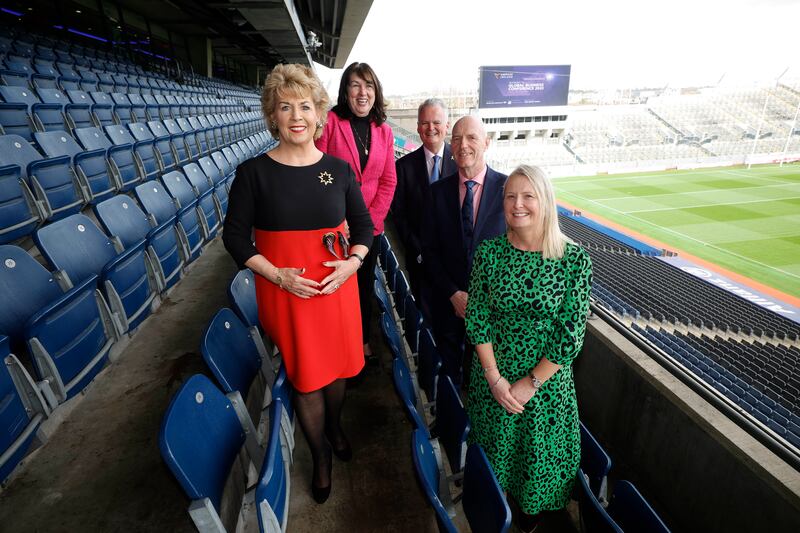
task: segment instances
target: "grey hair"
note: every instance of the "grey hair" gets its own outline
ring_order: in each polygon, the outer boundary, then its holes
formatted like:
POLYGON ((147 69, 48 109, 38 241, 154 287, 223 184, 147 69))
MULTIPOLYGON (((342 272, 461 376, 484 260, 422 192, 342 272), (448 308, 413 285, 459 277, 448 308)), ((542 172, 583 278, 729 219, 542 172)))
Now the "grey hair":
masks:
POLYGON ((424 108, 429 107, 437 107, 441 108, 444 112, 446 122, 449 118, 449 112, 448 108, 446 104, 442 99, 438 98, 428 98, 419 105, 418 110, 418 117, 424 108))

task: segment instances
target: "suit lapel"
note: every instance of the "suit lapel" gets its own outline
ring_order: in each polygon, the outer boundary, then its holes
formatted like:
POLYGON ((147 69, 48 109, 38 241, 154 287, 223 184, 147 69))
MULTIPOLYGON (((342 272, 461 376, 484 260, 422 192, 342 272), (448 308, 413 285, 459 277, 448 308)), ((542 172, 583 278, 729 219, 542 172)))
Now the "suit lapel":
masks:
POLYGON ((355 168, 352 168, 356 174, 359 184, 362 180, 362 173, 359 162, 360 160, 357 148, 356 147, 351 125, 349 120, 341 119, 337 119, 337 124, 340 130, 340 134, 344 139, 351 153, 352 159, 355 163, 355 168))
POLYGON ((441 177, 445 177, 457 172, 457 168, 454 160, 452 154, 451 148, 449 144, 445 143, 443 155, 443 161, 441 177))
POLYGON ((498 191, 502 186, 501 180, 496 172, 487 166, 487 171, 484 184, 484 190, 481 196, 481 200, 478 211, 478 218, 475 225, 474 232, 475 239, 479 238, 485 224, 487 217, 497 209, 497 205, 501 200, 501 196, 498 191))
POLYGON ((415 164, 414 175, 417 176, 418 184, 423 192, 425 190, 429 187, 430 182, 424 148, 420 147, 417 151, 417 154, 415 164))

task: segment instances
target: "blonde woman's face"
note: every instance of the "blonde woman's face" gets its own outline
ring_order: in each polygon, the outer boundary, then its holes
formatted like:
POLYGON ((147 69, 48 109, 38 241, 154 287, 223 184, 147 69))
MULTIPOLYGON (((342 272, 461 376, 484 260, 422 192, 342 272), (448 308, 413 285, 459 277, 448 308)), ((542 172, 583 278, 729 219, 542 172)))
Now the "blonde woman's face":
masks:
POLYGON ((539 198, 529 179, 525 176, 515 174, 509 177, 504 190, 504 211, 507 227, 513 230, 535 228, 541 223, 539 198))
POLYGON ((304 144, 313 142, 319 115, 311 98, 306 96, 279 96, 272 118, 276 122, 281 143, 296 144, 304 144))

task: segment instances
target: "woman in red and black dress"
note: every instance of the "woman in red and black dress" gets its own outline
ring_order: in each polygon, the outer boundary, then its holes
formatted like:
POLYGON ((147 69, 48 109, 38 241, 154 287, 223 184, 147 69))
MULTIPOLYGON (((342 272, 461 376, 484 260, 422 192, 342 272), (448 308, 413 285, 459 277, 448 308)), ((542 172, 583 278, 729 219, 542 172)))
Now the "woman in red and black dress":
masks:
POLYGON ((262 108, 272 133, 281 142, 274 150, 245 162, 238 167, 231 191, 223 236, 225 246, 241 268, 248 267, 255 273, 259 318, 267 333, 280 349, 289 380, 297 393, 294 397, 299 421, 310 447, 314 464, 312 492, 319 504, 327 500, 331 485, 331 453, 344 460, 351 458, 351 449, 340 425, 340 416, 346 388, 346 378, 357 375, 363 366, 358 288, 354 275, 363 262, 372 240, 373 226, 352 169, 346 162, 323 153, 314 146, 314 139, 321 134, 328 101, 325 91, 311 69, 300 65, 278 65, 266 80, 262 95, 262 108), (345 239, 345 218, 350 225, 349 251, 345 239))

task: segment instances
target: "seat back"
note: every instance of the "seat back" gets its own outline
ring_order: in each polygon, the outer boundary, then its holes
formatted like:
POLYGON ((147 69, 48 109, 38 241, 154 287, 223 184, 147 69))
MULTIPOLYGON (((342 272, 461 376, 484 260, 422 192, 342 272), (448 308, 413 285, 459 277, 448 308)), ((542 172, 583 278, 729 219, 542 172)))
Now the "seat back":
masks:
POLYGON ((409 370, 405 362, 402 358, 395 358, 393 362, 393 381, 395 389, 405 408, 407 415, 413 426, 424 430, 427 435, 427 424, 418 410, 418 399, 416 390, 409 370))
POLYGON ((467 437, 471 428, 469 419, 456 389, 449 376, 445 375, 439 378, 438 382, 436 400, 436 413, 435 432, 447 456, 452 473, 459 472, 463 469, 467 450, 467 437))
POLYGON ((34 240, 42 254, 53 268, 66 271, 72 282, 76 284, 93 275, 100 274, 104 266, 117 255, 113 244, 87 216, 80 214, 74 214, 45 226, 39 229, 34 235, 34 240))
POLYGON ((76 137, 86 150, 96 150, 100 149, 105 150, 111 147, 112 144, 100 128, 94 127, 88 127, 84 128, 76 128, 74 131, 76 137))
POLYGON ((387 267, 386 271, 387 279, 387 284, 390 291, 395 292, 397 286, 396 282, 397 274, 399 270, 399 264, 396 256, 393 251, 390 250, 387 257, 387 267))
POLYGON ((0 458, 0 483, 3 483, 26 454, 34 437, 43 417, 41 413, 29 412, 23 398, 23 393, 17 388, 10 370, 13 366, 26 376, 27 374, 20 363, 10 352, 9 338, 0 335, 0 359, 3 363, 0 369, 0 458))
POLYGON ((212 189, 212 185, 204 172, 197 163, 190 163, 183 166, 182 169, 189 182, 196 192, 195 194, 199 197, 210 191, 212 189))
POLYGON ((171 196, 178 201, 181 209, 192 205, 196 202, 196 197, 189 182, 183 172, 179 171, 172 171, 162 176, 161 180, 171 196))
POLYGON ((228 288, 228 298, 231 306, 238 316, 246 326, 251 327, 256 326, 261 328, 258 315, 258 306, 256 298, 256 292, 254 276, 253 272, 249 269, 243 269, 238 272, 231 282, 228 288))
POLYGON ((251 385, 258 374, 261 367, 261 360, 258 349, 247 328, 230 308, 222 308, 212 319, 204 331, 201 343, 201 350, 203 357, 223 391, 227 393, 238 391, 242 397, 246 398, 251 385))
POLYGON ((0 97, 2 97, 4 102, 9 103, 23 103, 29 105, 41 102, 32 89, 18 86, 0 86, 0 97))
POLYGON ((281 437, 281 422, 284 417, 284 403, 279 399, 274 399, 269 408, 270 429, 265 457, 255 494, 256 510, 258 519, 259 531, 266 532, 285 531, 288 518, 289 494, 289 485, 288 458, 284 456, 288 451, 281 437))
POLYGON ((591 488, 588 479, 580 467, 577 474, 578 480, 578 498, 580 513, 581 530, 596 533, 623 533, 623 531, 613 520, 594 494, 591 488))
POLYGON ((420 333, 423 321, 421 313, 418 308, 413 295, 408 293, 405 298, 404 312, 405 314, 405 324, 404 335, 412 353, 417 353, 420 333))
POLYGON ((157 181, 152 181, 147 183, 143 183, 134 188, 133 193, 138 201, 147 213, 154 216, 157 224, 162 224, 174 216, 178 211, 175 201, 169 194, 164 186, 157 181))
MULTIPOLYGON (((215 186, 219 185, 225 178, 222 172, 213 158, 209 156, 201 157, 198 162, 205 175, 211 182, 215 186)), ((220 155, 218 151, 214 153, 220 155)))
POLYGON ((651 506, 633 484, 628 481, 624 480, 617 482, 614 486, 614 493, 607 509, 608 513, 614 521, 624 532, 670 533, 669 529, 651 506))
POLYGON ((607 501, 606 479, 612 465, 610 457, 581 421, 580 426, 581 448, 581 467, 584 472, 589 478, 589 482, 593 493, 603 502, 607 501))
POLYGON ((104 129, 106 134, 113 144, 117 146, 126 145, 133 145, 136 141, 126 125, 114 125, 112 126, 105 126, 104 129))
POLYGON ((509 505, 484 452, 478 444, 472 444, 466 452, 466 462, 463 481, 463 498, 462 503, 465 515, 472 531, 492 533, 504 533, 510 529, 512 516, 509 505))
POLYGON ((34 139, 47 157, 69 156, 71 158, 84 151, 66 131, 50 131, 48 132, 38 132, 34 133, 34 139))
POLYGON ((128 125, 132 135, 138 141, 151 140, 155 139, 152 133, 145 123, 137 122, 128 125))
POLYGON ((94 205, 94 212, 104 230, 108 235, 118 237, 126 249, 146 239, 151 228, 146 215, 141 209, 129 196, 120 194, 94 205))
POLYGON ((380 312, 390 314, 392 313, 392 308, 390 300, 387 292, 384 285, 381 280, 376 277, 374 284, 374 288, 376 297, 380 308, 380 312))
POLYGON ((433 449, 424 430, 416 429, 412 435, 412 458, 419 483, 428 502, 434 509, 440 532, 457 533, 457 529, 450 518, 439 497, 440 483, 440 473, 435 454, 433 449))
POLYGON ((410 286, 403 272, 399 268, 395 275, 393 292, 395 292, 394 300, 395 302, 395 306, 401 319, 405 322, 405 307, 406 299, 410 294, 410 286))
POLYGON ((41 214, 35 204, 30 191, 26 183, 20 179, 20 166, 15 165, 0 166, 0 244, 12 242, 31 233, 41 220, 41 214))
POLYGON ((29 318, 48 304, 61 296, 62 292, 57 282, 47 270, 24 250, 16 246, 8 245, 1 245, 0 250, 0 297, 4 303, 0 307, 0 331, 9 336, 15 343, 21 345, 24 339, 24 327, 29 318))
POLYGON ((229 400, 207 377, 198 374, 189 378, 174 396, 163 419, 159 435, 159 445, 162 457, 191 501, 209 498, 218 513, 226 479, 237 456, 245 441, 245 435, 234 409, 229 400))
POLYGON ((380 320, 381 329, 385 340, 392 353, 394 358, 402 358, 404 354, 402 341, 392 314, 390 313, 382 313, 380 320))
POLYGON ((422 328, 419 337, 418 364, 418 371, 417 371, 420 388, 424 391, 429 402, 436 400, 436 393, 440 370, 442 366, 442 360, 434 341, 431 331, 427 328, 422 328))

